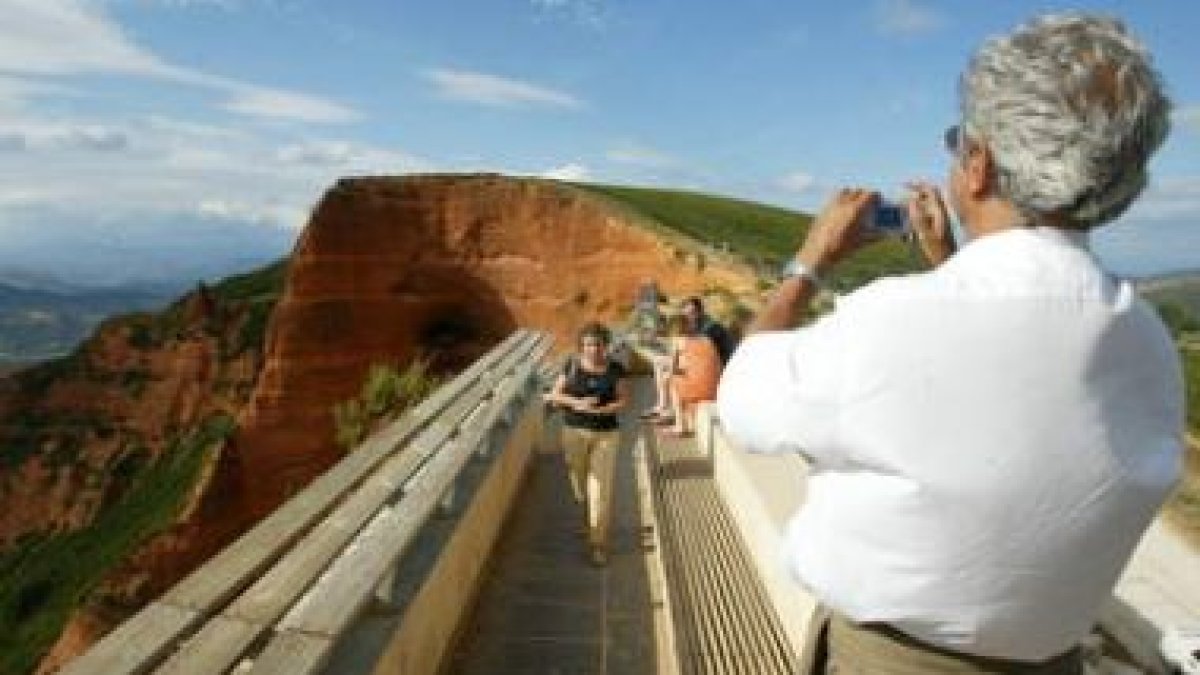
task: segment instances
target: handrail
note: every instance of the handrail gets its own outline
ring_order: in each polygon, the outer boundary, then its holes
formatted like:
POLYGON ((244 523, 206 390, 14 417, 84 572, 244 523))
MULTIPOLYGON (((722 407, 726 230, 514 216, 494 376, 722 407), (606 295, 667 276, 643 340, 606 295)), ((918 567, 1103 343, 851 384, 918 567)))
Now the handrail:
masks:
MULTIPOLYGON (((331 566, 327 575, 313 587, 278 624, 276 633, 254 665, 251 673, 278 673, 285 675, 300 672, 295 654, 299 645, 307 655, 306 662, 319 667, 337 639, 367 602, 378 582, 410 546, 420 527, 431 515, 473 453, 487 451, 487 435, 509 408, 503 405, 484 406, 482 402, 474 407, 454 436, 442 438, 443 445, 423 463, 422 474, 410 477, 402 489, 402 497, 389 508, 384 508, 356 540, 358 551, 349 550, 331 566)), ((492 396, 494 401, 509 401, 528 388, 538 359, 528 359, 516 364, 515 370, 492 396)), ((542 341, 542 353, 550 346, 542 341)))
MULTIPOLYGON (((303 617, 302 611, 286 614, 347 546, 387 524, 407 523, 406 535, 388 546, 389 564, 404 551, 417 527, 429 517, 432 507, 454 479, 466 458, 528 387, 534 367, 550 347, 546 335, 519 330, 453 380, 366 442, 235 542, 65 667, 64 673, 141 673, 162 665, 161 672, 222 672, 240 661, 244 652, 282 617, 303 617), (404 512, 415 503, 420 503, 411 515, 404 512)), ((356 594, 352 611, 338 614, 342 624, 362 606, 356 594)))

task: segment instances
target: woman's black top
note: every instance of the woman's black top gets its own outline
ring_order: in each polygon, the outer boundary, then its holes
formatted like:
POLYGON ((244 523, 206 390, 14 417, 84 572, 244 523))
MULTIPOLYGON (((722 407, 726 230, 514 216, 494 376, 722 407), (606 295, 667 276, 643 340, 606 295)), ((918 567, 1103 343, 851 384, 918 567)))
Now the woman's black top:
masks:
MULTIPOLYGON (((596 397, 601 405, 606 405, 616 400, 618 381, 625 376, 625 370, 620 364, 610 360, 607 364, 606 370, 602 373, 588 371, 581 365, 576 357, 572 357, 565 366, 564 373, 566 378, 564 393, 570 396, 583 398, 596 397)), ((566 408, 564 412, 564 423, 570 427, 601 431, 614 430, 619 427, 618 415, 614 413, 588 413, 566 408)))

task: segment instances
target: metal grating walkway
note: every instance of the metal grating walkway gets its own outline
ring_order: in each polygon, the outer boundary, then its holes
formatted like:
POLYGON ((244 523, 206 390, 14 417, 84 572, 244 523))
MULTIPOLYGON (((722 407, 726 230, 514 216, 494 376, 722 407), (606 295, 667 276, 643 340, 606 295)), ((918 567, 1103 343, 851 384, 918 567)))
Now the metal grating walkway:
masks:
POLYGON ((659 439, 647 432, 652 461, 656 461, 657 504, 665 570, 669 585, 679 669, 683 674, 797 673, 797 660, 786 640, 783 629, 767 601, 751 560, 711 476, 710 461, 697 453, 693 440, 659 439))

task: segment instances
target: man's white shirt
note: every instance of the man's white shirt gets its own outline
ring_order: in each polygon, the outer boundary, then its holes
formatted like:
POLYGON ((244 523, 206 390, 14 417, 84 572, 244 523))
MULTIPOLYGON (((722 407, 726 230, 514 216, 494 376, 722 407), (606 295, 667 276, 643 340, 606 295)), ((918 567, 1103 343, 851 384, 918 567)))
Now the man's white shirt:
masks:
POLYGON ((884 621, 920 640, 966 653, 1035 661, 1066 651, 1088 631, 1138 540, 1179 475, 1184 407, 1178 355, 1160 320, 1129 284, 1107 274, 1087 249, 1086 236, 1048 228, 1019 228, 983 237, 967 245, 934 272, 880 280, 840 299, 835 312, 799 330, 752 335, 739 346, 723 375, 717 399, 723 425, 737 444, 754 452, 801 452, 813 462, 805 505, 789 524, 784 543, 790 568, 824 603, 856 621, 884 621))

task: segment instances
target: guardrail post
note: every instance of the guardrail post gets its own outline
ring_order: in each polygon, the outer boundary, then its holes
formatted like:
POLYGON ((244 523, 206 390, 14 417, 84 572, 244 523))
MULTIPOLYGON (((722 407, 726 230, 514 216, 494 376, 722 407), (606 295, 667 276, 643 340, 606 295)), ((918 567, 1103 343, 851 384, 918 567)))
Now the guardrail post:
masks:
POLYGON ((452 483, 445 491, 438 502, 438 512, 441 517, 448 517, 454 515, 457 506, 457 502, 456 498, 458 491, 456 484, 452 483))
POLYGON ((497 434, 497 429, 494 427, 485 434, 478 444, 475 450, 475 456, 479 459, 484 459, 493 454, 493 447, 495 443, 494 439, 497 434))
POLYGON ((397 569, 397 565, 391 565, 376 584, 368 610, 373 614, 388 614, 397 610, 394 597, 397 569))

